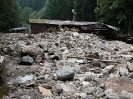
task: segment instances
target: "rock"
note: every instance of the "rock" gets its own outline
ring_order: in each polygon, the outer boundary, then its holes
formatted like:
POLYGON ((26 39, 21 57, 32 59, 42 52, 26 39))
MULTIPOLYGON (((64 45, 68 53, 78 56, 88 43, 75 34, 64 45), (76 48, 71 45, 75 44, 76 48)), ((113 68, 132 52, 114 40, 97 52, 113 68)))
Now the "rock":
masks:
POLYGON ((80 59, 76 60, 74 61, 81 64, 84 63, 84 60, 80 59))
MULTIPOLYGON (((15 83, 22 84, 26 85, 24 86, 29 86, 33 84, 34 85, 35 84, 33 80, 33 75, 27 75, 23 77, 20 76, 15 79, 15 83)), ((10 83, 12 83, 11 81, 10 83)))
POLYGON ((43 50, 41 48, 37 47, 34 45, 28 45, 30 46, 26 46, 22 47, 21 52, 22 55, 28 55, 33 56, 42 55, 43 54, 43 50))
POLYGON ((117 69, 119 70, 116 72, 122 76, 127 76, 128 74, 129 73, 127 68, 121 67, 117 69))
POLYGON ((57 96, 53 99, 62 99, 62 97, 61 96, 57 96))
POLYGON ((104 90, 102 88, 96 87, 98 88, 95 88, 96 93, 94 94, 98 97, 101 97, 105 95, 104 90))
POLYGON ((26 43, 27 45, 31 45, 32 43, 32 41, 28 39, 26 43))
POLYGON ((5 57, 4 56, 0 56, 0 75, 2 71, 5 67, 6 63, 5 57))
POLYGON ((31 80, 29 81, 28 81, 21 86, 28 87, 35 87, 35 81, 31 80))
POLYGON ((103 68, 101 69, 106 68, 107 65, 105 63, 101 62, 100 63, 100 67, 103 68))
POLYGON ((86 98, 87 96, 87 94, 85 93, 80 93, 80 97, 82 98, 86 98))
POLYGON ((11 98, 5 95, 1 98, 4 99, 9 99, 11 98))
POLYGON ((15 45, 9 45, 8 48, 8 52, 11 52, 15 50, 15 45))
POLYGON ((105 95, 106 95, 108 99, 119 99, 119 97, 113 89, 109 89, 105 90, 105 95))
POLYGON ((121 96, 131 99, 133 99, 133 94, 123 90, 121 93, 121 96))
POLYGON ((73 78, 75 74, 74 69, 71 67, 67 67, 69 68, 65 68, 57 71, 56 73, 59 80, 68 80, 73 78))
POLYGON ((131 93, 133 92, 133 88, 132 83, 133 83, 132 79, 131 79, 127 77, 121 76, 123 77, 111 77, 107 79, 105 85, 105 89, 111 89, 115 91, 117 95, 118 94, 119 94, 124 90, 128 92, 132 92, 131 93))
POLYGON ((39 92, 41 92, 43 96, 52 96, 52 92, 51 91, 40 86, 38 86, 39 92))
POLYGON ((27 56, 22 57, 21 63, 19 64, 26 65, 32 65, 34 62, 33 58, 27 55, 27 56))
POLYGON ((93 59, 91 63, 93 67, 99 67, 100 65, 100 64, 99 60, 95 59, 94 60, 93 59))
POLYGON ((31 96, 25 95, 21 96, 20 95, 19 99, 31 99, 31 96))
POLYGON ((46 42, 40 42, 38 43, 40 48, 41 48, 45 51, 49 50, 48 49, 48 46, 46 42))
POLYGON ((96 99, 91 95, 87 95, 87 99, 96 99))
POLYGON ((47 89, 51 89, 53 88, 51 87, 56 85, 56 81, 52 80, 42 85, 42 87, 47 89))
POLYGON ((76 37, 80 35, 79 34, 78 32, 72 32, 72 36, 76 37))
POLYGON ((37 55, 36 59, 35 60, 36 63, 41 63, 42 62, 42 58, 41 55, 37 55))
POLYGON ((91 69, 89 69, 89 71, 94 72, 96 74, 102 73, 100 72, 102 71, 100 67, 94 67, 91 69))
POLYGON ((61 83, 60 85, 64 92, 70 93, 74 93, 78 91, 75 86, 74 88, 74 85, 64 84, 66 83, 61 83))
POLYGON ((129 72, 133 72, 133 64, 129 62, 127 62, 127 65, 129 72))
POLYGON ((61 58, 57 55, 51 55, 48 57, 52 60, 59 60, 61 58))
POLYGON ((15 50, 20 53, 21 53, 21 48, 25 46, 24 42, 20 42, 20 40, 16 45, 16 46, 15 50))
POLYGON ((129 73, 129 78, 133 79, 133 73, 131 73, 130 75, 129 73))
POLYGON ((101 71, 103 71, 103 73, 113 73, 114 71, 115 66, 113 65, 109 65, 101 71))
POLYGON ((77 72, 77 73, 81 74, 85 74, 84 73, 89 71, 88 67, 86 66, 78 66, 80 67, 76 70, 77 72))
POLYGON ((63 91, 63 89, 61 85, 60 84, 56 84, 55 86, 57 94, 58 93, 62 93, 63 91))
POLYGON ((84 81, 83 80, 82 85, 86 87, 86 86, 90 85, 90 82, 84 81))

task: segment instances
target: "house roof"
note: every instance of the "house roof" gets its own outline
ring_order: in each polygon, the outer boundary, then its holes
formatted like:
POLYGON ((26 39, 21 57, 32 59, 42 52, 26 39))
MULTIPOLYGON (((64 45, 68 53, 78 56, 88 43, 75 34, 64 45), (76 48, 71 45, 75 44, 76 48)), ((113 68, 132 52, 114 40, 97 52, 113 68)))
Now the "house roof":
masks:
POLYGON ((39 19, 29 19, 29 24, 35 24, 33 23, 42 24, 47 24, 60 25, 90 25, 95 24, 93 25, 100 24, 102 23, 100 22, 85 22, 71 21, 67 21, 57 20, 53 20, 39 19))

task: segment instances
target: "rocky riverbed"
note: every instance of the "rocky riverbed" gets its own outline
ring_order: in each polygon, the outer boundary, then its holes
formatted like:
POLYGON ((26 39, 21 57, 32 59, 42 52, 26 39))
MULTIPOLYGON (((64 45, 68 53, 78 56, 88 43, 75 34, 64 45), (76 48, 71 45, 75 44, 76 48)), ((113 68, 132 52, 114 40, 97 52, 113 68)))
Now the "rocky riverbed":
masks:
POLYGON ((36 34, 30 34, 12 33, 6 36, 0 38, 0 54, 2 58, 0 58, 1 68, 5 62, 6 63, 5 68, 8 69, 5 75, 1 75, 0 78, 1 80, 5 78, 6 81, 0 81, 0 94, 6 89, 9 90, 0 95, 2 99, 133 99, 133 45, 120 41, 111 41, 105 40, 99 37, 94 34, 88 33, 80 33, 69 31, 63 32, 44 33, 36 34), (3 84, 7 86, 1 87, 3 84))

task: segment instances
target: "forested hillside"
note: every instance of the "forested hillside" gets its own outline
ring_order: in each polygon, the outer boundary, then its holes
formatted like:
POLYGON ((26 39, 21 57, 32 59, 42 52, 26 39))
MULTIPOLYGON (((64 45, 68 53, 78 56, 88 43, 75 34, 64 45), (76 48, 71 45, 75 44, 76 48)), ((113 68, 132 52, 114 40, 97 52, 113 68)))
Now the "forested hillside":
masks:
POLYGON ((22 8, 23 10, 24 7, 28 7, 33 9, 34 11, 38 11, 42 8, 43 8, 46 0, 17 0, 22 8))
POLYGON ((19 25, 21 20, 20 19, 20 8, 18 2, 15 1, 17 0, 1 0, 0 5, 0 31, 6 31, 13 27, 17 26, 18 25, 19 25))
POLYGON ((22 25, 26 25, 28 23, 28 19, 31 18, 37 18, 61 20, 70 20, 71 22, 73 14, 72 13, 72 9, 76 9, 75 10, 77 14, 77 21, 98 21, 106 23, 114 26, 119 27, 126 33, 132 33, 133 29, 133 0, 110 0, 112 1, 104 0, 3 0, 0 4, 0 14, 0 29, 6 29, 12 27, 17 26, 18 22, 22 25), (19 6, 18 4, 17 2, 19 2, 19 6))

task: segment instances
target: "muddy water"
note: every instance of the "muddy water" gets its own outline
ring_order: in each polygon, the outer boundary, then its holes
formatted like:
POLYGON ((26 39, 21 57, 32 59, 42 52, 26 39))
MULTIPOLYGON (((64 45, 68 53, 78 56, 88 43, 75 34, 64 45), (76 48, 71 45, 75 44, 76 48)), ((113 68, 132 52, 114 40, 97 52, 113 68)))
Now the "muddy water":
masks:
POLYGON ((4 68, 1 74, 0 75, 2 78, 2 82, 0 84, 0 98, 1 98, 7 93, 8 89, 7 83, 5 77, 6 71, 7 73, 7 68, 4 68))

